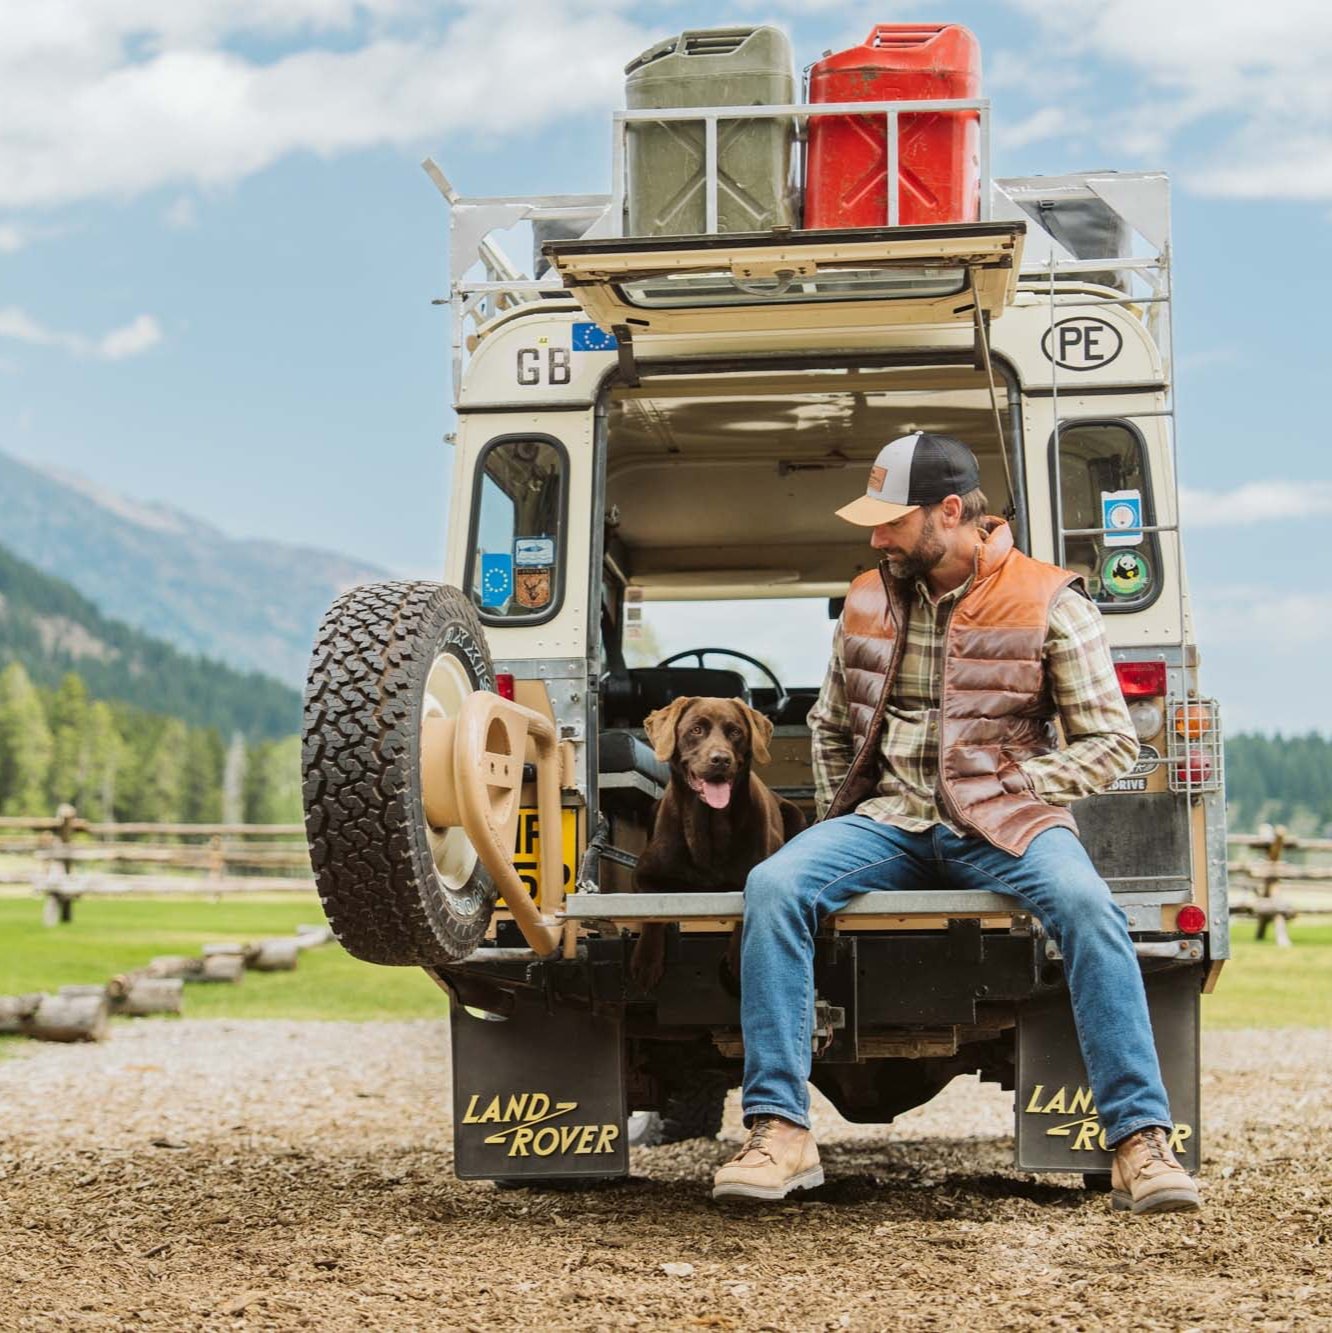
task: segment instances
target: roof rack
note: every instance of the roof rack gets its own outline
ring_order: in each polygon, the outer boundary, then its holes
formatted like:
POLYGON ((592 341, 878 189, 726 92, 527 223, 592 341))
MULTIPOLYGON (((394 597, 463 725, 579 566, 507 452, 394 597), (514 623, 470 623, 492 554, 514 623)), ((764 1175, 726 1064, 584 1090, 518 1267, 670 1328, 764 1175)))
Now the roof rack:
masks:
MULTIPOLYGON (((452 379, 456 393, 465 363, 484 324, 505 310, 564 293, 539 256, 543 240, 625 236, 628 202, 627 147, 636 123, 704 122, 702 179, 708 223, 715 229, 718 212, 718 125, 732 119, 788 119, 796 122, 797 174, 803 179, 803 152, 810 118, 826 115, 883 116, 888 175, 895 175, 899 116, 929 112, 973 112, 979 121, 981 220, 1019 220, 1028 224, 1023 261, 1024 283, 1046 282, 1055 305, 1121 304, 1140 314, 1165 358, 1170 348, 1169 185, 1164 173, 1085 172, 1060 176, 992 179, 989 160, 989 102, 986 98, 656 109, 613 113, 611 193, 528 196, 461 196, 432 158, 421 163, 450 208, 449 295, 438 302, 452 307, 452 379), (504 250, 493 234, 523 222, 532 225, 534 243, 531 263, 519 264, 504 250), (1102 294, 1087 288, 1111 288, 1102 294)), ((898 191, 888 191, 888 226, 897 223, 898 191)))

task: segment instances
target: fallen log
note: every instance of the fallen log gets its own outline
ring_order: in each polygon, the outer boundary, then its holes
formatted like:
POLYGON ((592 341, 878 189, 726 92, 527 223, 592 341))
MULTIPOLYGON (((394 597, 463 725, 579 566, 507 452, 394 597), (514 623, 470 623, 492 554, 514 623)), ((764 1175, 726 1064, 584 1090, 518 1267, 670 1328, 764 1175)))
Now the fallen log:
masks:
POLYGON ((203 964, 200 958, 185 956, 159 956, 150 960, 142 971, 146 976, 154 978, 178 978, 193 979, 201 973, 203 964))
POLYGON ((205 958, 213 956, 238 955, 243 956, 246 951, 246 946, 238 942, 221 942, 217 943, 205 944, 202 948, 202 953, 205 958))
POLYGON ((66 1042, 103 1040, 108 1028, 109 1002, 103 988, 98 987, 96 995, 44 995, 35 1011, 21 1023, 20 1032, 38 1040, 66 1042))
POLYGON ((37 1009, 44 997, 41 993, 29 993, 24 995, 0 996, 0 1033, 11 1034, 20 1032, 23 1024, 37 1009))
POLYGON ((243 953, 215 953, 204 957, 199 971, 186 977, 187 980, 200 982, 239 983, 243 977, 245 968, 245 957, 243 953))
POLYGON ((184 979, 151 976, 144 970, 115 976, 109 980, 106 987, 112 1013, 130 1016, 144 1016, 157 1013, 181 1013, 184 979))
POLYGON ((332 929, 326 925, 309 925, 301 924, 296 927, 296 935, 297 947, 302 951, 332 942, 333 938, 332 929))
POLYGON ((296 969, 299 955, 299 940, 287 936, 260 941, 250 946, 245 956, 246 966, 253 970, 264 972, 291 971, 296 969))

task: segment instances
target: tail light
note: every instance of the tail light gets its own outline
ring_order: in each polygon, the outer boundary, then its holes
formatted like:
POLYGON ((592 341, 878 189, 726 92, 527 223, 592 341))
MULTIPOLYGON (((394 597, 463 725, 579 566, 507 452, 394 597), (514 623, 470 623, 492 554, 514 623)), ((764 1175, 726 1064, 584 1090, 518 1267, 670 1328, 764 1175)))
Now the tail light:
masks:
POLYGON ((1116 662, 1115 669, 1121 691, 1126 700, 1163 697, 1166 692, 1166 667, 1163 661, 1147 661, 1143 662, 1116 662))
POLYGON ((1190 698, 1169 703, 1167 733, 1170 787, 1174 791, 1197 795, 1220 790, 1222 785, 1223 757, 1219 711, 1215 700, 1190 698))
POLYGON ((496 693, 502 698, 509 700, 515 700, 515 676, 508 673, 497 673, 495 678, 496 682, 496 693))
POLYGON ((1216 723, 1215 710, 1210 700, 1191 700, 1174 706, 1172 714, 1172 724, 1176 733, 1188 740, 1198 740, 1206 737, 1214 731, 1216 723))
POLYGON ((1206 915, 1202 908, 1194 904, 1187 904, 1179 909, 1176 919, 1176 929, 1182 933, 1194 935, 1202 933, 1206 926, 1207 920, 1206 915))

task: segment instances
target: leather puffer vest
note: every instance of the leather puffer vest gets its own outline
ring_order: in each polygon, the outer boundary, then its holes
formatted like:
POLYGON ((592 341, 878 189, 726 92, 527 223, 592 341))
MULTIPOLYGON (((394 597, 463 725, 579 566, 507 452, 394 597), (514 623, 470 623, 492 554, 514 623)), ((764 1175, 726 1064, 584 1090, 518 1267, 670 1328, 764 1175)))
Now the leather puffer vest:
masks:
MULTIPOLYGON (((1015 549, 1008 523, 989 517, 980 526, 989 536, 978 548, 973 584, 954 606, 947 625, 940 703, 938 800, 941 814, 962 831, 972 833, 1015 855, 1021 855, 1036 835, 1054 826, 1077 830, 1071 812, 1044 802, 1032 790, 1018 763, 1056 749, 1055 708, 1045 677, 1043 654, 1052 603, 1064 588, 1081 582, 1076 574, 1033 559, 1015 549)), ((849 591, 843 617, 845 678, 855 757, 824 818, 850 813, 877 789, 880 767, 879 748, 885 711, 901 660, 913 586, 888 575, 886 563, 856 578, 849 591)))

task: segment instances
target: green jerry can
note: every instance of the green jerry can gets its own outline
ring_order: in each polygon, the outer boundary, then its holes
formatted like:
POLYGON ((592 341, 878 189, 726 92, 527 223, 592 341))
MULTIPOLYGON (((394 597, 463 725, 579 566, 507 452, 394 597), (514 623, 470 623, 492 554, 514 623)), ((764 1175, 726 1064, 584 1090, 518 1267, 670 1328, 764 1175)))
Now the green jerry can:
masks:
MULTIPOLYGON (((629 110, 716 106, 780 105, 793 103, 796 86, 789 38, 778 28, 762 26, 687 31, 647 49, 626 67, 626 97, 629 110)), ((634 237, 707 233, 704 121, 631 122, 627 150, 628 233, 634 237)), ((717 138, 718 232, 757 231, 798 224, 798 197, 792 173, 797 128, 791 118, 719 120, 717 138)))

